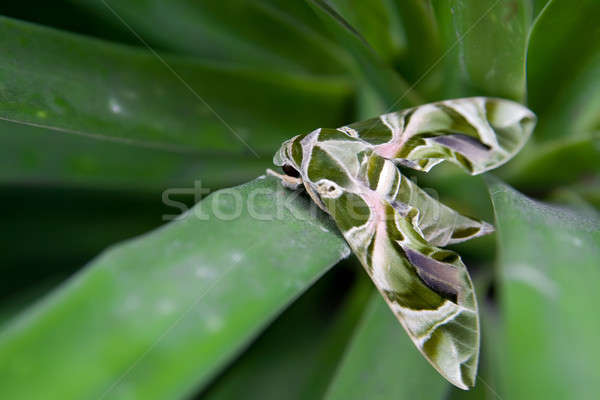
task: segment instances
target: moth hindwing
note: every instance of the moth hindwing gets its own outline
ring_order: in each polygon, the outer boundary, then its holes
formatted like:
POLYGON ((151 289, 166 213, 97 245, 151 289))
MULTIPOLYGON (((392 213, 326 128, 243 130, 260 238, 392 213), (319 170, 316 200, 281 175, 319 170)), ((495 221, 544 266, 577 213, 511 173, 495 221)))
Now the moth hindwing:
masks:
POLYGON ((477 304, 472 283, 467 270, 458 254, 439 247, 470 239, 494 231, 490 224, 464 216, 437 201, 402 174, 397 165, 427 171, 442 161, 453 162, 472 174, 477 174, 499 166, 517 153, 530 135, 536 120, 534 114, 520 104, 505 100, 478 97, 444 101, 384 115, 377 118, 334 129, 318 129, 308 134, 297 136, 285 142, 275 156, 274 163, 283 167, 285 175, 276 174, 288 188, 294 189, 303 186, 316 203, 331 216, 390 308, 422 354, 445 378, 458 387, 465 389, 474 385, 478 363, 480 334, 477 304))

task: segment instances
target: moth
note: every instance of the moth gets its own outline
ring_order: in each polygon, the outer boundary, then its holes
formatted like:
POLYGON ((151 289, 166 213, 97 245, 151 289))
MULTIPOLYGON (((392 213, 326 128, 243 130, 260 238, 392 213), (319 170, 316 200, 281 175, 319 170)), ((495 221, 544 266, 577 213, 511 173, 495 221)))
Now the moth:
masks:
POLYGON ((443 161, 454 163, 473 176, 500 166, 514 156, 529 138, 536 122, 535 114, 520 104, 502 99, 474 97, 443 101, 387 114, 368 120, 333 129, 322 128, 294 137, 283 143, 274 157, 274 164, 283 168, 283 175, 269 169, 269 174, 277 176, 285 187, 294 190, 304 188, 316 204, 332 218, 373 282, 418 349, 437 371, 453 384, 464 390, 474 386, 478 362, 480 334, 478 310, 472 282, 466 268, 458 254, 442 247, 471 239, 492 232, 494 227, 488 223, 462 215, 434 199, 401 172, 400 166, 426 172, 443 161))

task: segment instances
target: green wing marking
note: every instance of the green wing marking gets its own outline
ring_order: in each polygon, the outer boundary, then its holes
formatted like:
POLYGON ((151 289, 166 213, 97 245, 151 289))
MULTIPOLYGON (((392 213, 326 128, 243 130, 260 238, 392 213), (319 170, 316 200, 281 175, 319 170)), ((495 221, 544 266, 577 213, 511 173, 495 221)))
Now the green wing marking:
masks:
POLYGON ((493 232, 494 228, 491 224, 472 218, 467 217, 446 206, 431 196, 412 181, 403 175, 392 162, 372 153, 368 162, 364 164, 367 169, 366 174, 370 187, 374 190, 378 187, 383 196, 400 212, 406 212, 406 206, 412 207, 415 214, 412 221, 415 228, 427 242, 435 246, 443 246, 461 242, 493 232))
POLYGON ((413 223, 426 241, 435 246, 444 246, 462 242, 477 237, 488 234, 494 231, 493 226, 489 223, 465 216, 446 206, 432 197, 409 179, 402 175, 401 183, 394 199, 397 202, 408 204, 418 210, 418 215, 413 223))

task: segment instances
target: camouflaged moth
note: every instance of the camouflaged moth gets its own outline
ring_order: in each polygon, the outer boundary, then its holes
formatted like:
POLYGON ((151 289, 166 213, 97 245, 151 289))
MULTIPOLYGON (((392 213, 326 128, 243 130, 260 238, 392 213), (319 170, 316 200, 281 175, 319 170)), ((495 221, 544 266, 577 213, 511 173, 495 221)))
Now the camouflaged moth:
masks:
POLYGON ((446 245, 461 242, 494 231, 490 224, 460 214, 431 197, 400 172, 399 165, 426 172, 443 160, 455 163, 471 174, 479 174, 499 166, 515 155, 530 136, 536 121, 535 115, 522 105, 508 100, 479 97, 474 97, 427 104, 334 129, 318 129, 306 134, 296 136, 284 143, 274 157, 274 163, 282 167, 284 174, 268 173, 278 176, 286 187, 293 189, 304 187, 316 204, 331 216, 390 308, 422 354, 448 381, 463 389, 474 386, 478 362, 480 330, 476 298, 469 274, 458 253, 440 248, 446 245))

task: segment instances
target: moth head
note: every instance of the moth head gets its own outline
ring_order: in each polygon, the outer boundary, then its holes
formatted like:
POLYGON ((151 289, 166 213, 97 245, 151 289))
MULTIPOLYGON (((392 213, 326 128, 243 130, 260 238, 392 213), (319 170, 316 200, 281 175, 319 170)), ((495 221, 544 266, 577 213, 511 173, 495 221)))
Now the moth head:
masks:
POLYGON ((302 148, 300 142, 302 136, 298 135, 284 142, 275 155, 273 161, 274 164, 281 167, 283 171, 286 175, 294 178, 298 178, 301 176, 302 154, 302 148))

